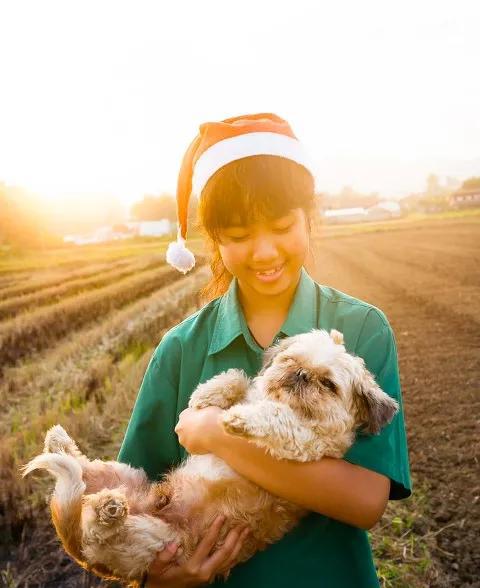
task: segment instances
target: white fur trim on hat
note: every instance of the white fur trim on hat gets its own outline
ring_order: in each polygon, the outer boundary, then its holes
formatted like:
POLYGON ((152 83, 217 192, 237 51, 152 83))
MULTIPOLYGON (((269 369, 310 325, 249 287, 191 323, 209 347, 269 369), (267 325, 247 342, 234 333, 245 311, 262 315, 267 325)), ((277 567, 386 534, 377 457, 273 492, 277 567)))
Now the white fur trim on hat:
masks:
POLYGON ((253 132, 232 137, 219 141, 204 151, 195 163, 192 181, 192 194, 200 196, 202 190, 211 176, 219 169, 230 162, 249 156, 258 155, 276 155, 290 159, 302 165, 314 175, 310 159, 303 146, 297 139, 283 134, 271 132, 253 132))
POLYGON ((166 254, 166 260, 172 267, 185 274, 195 266, 195 258, 192 252, 186 248, 184 239, 181 236, 179 230, 176 241, 169 243, 166 254))

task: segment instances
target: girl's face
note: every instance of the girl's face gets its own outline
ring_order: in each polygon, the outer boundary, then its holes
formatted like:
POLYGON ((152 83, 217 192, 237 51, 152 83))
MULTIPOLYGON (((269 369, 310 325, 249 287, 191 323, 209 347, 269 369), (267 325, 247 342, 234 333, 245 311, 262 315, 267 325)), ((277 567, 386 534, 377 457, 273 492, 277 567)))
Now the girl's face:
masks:
POLYGON ((309 249, 309 234, 307 220, 302 208, 293 209, 283 216, 272 220, 261 220, 249 225, 232 225, 219 230, 219 250, 226 269, 236 277, 242 290, 260 295, 273 295, 280 294, 297 283, 300 270, 303 265, 309 249))

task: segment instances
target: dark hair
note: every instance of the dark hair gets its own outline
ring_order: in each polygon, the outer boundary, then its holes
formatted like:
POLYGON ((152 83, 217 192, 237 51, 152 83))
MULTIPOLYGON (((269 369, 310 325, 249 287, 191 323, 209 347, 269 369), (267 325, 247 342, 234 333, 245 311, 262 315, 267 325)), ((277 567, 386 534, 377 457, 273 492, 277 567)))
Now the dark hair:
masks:
POLYGON ((200 292, 201 303, 206 303, 226 292, 233 277, 224 266, 218 247, 218 230, 234 224, 246 225, 255 222, 258 218, 273 219, 285 215, 292 209, 301 208, 305 211, 309 229, 316 206, 316 200, 313 177, 304 167, 289 159, 270 155, 255 155, 236 160, 222 167, 209 179, 200 196, 197 212, 197 222, 206 239, 211 251, 210 265, 213 275, 210 281, 200 292))

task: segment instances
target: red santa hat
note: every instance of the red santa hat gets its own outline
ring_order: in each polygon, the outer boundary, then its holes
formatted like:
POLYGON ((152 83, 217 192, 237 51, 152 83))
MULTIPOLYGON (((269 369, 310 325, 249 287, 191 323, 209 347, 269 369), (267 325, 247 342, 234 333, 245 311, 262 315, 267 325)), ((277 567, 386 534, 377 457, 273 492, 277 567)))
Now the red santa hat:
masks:
POLYGON ((309 158, 305 150, 293 132, 287 121, 272 113, 260 113, 237 116, 218 122, 208 122, 200 125, 198 134, 189 146, 183 158, 179 174, 176 192, 178 225, 177 240, 169 244, 166 255, 166 262, 185 274, 195 266, 194 254, 186 248, 185 243, 187 228, 188 205, 191 194, 199 198, 203 189, 212 175, 222 167, 233 161, 250 156, 266 154, 278 156, 292 160, 303 166, 314 176, 309 158))

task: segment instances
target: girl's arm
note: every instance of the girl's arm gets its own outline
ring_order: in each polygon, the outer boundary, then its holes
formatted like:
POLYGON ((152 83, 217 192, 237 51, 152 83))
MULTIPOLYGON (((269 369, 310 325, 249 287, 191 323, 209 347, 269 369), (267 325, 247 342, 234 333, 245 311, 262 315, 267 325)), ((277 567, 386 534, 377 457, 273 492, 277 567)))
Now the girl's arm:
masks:
POLYGON ((381 518, 388 500, 390 488, 390 478, 373 471, 350 463, 344 460, 325 457, 319 461, 303 463, 289 460, 277 460, 247 440, 225 433, 219 419, 222 410, 215 407, 210 407, 201 410, 187 409, 181 413, 179 422, 176 428, 180 443, 191 453, 213 453, 224 460, 237 472, 271 493, 316 512, 360 528, 369 529, 381 518))

